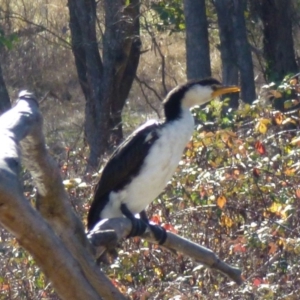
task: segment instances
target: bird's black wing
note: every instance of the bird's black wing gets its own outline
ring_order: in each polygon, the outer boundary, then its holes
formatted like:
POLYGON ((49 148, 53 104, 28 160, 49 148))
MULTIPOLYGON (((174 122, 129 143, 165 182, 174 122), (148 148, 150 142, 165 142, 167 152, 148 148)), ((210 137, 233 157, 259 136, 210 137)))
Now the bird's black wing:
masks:
POLYGON ((108 201, 108 196, 111 191, 116 191, 120 190, 129 183, 132 178, 138 174, 143 164, 143 162, 149 151, 153 143, 160 137, 158 132, 162 125, 156 122, 157 123, 152 123, 135 131, 116 149, 105 166, 100 179, 96 187, 93 201, 88 214, 88 229, 92 229, 96 223, 100 220, 100 214, 108 201))

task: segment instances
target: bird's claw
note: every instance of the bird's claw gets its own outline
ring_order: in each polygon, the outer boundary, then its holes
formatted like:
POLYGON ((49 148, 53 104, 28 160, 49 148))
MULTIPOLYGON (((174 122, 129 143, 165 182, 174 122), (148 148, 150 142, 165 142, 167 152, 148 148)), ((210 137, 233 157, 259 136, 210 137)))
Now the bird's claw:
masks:
POLYGON ((151 230, 156 240, 159 244, 160 245, 164 244, 166 240, 167 236, 167 234, 166 230, 162 227, 158 225, 155 225, 149 224, 151 230))
POLYGON ((131 219, 130 219, 132 223, 132 227, 131 231, 127 237, 128 238, 137 236, 141 236, 146 230, 147 229, 147 225, 143 220, 135 218, 131 219))

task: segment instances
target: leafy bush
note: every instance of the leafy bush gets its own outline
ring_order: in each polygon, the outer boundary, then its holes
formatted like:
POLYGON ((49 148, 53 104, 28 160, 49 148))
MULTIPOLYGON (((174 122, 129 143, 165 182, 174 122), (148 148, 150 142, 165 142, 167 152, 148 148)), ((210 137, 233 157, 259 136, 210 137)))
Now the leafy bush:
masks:
POLYGON ((276 88, 272 85, 264 86, 258 100, 252 105, 241 105, 240 109, 234 112, 222 108, 221 101, 213 101, 205 110, 195 110, 194 114, 198 123, 193 139, 189 144, 176 174, 168 185, 165 191, 148 211, 153 214, 153 220, 182 235, 213 250, 223 260, 242 269, 246 284, 239 288, 228 283, 228 279, 221 274, 213 273, 180 255, 175 256, 152 245, 148 251, 149 244, 138 240, 127 244, 121 252, 121 258, 109 271, 112 277, 119 282, 126 291, 131 293, 134 299, 147 298, 169 299, 177 295, 181 299, 215 299, 221 297, 227 299, 276 299, 288 295, 297 298, 299 270, 297 259, 300 249, 300 222, 298 216, 300 210, 299 159, 300 137, 298 133, 299 125, 299 111, 290 106, 290 102, 297 106, 299 87, 298 80, 286 80, 276 88), (275 101, 281 101, 284 96, 284 107, 288 108, 288 112, 275 111, 273 107, 275 101), (287 95, 295 95, 293 100, 287 95))
MULTIPOLYGON (((298 278, 300 270, 297 259, 300 252, 300 222, 298 216, 300 210, 299 159, 300 144, 299 125, 299 112, 296 108, 298 103, 300 87, 297 80, 286 80, 276 88, 273 84, 264 87, 258 100, 251 106, 242 104, 238 111, 232 111, 216 100, 203 110, 197 108, 194 112, 197 127, 192 140, 188 145, 174 177, 168 184, 164 193, 149 207, 148 212, 154 222, 161 224, 166 228, 211 249, 223 260, 242 269, 245 282, 240 288, 230 283, 228 278, 221 274, 212 271, 179 254, 173 254, 159 247, 137 238, 124 242, 119 252, 119 258, 110 266, 101 267, 120 290, 134 299, 279 299, 285 297, 296 299, 300 286, 298 278), (274 110, 275 101, 283 101, 283 111, 274 110)), ((54 291, 32 259, 5 231, 1 231, 0 242, 0 261, 1 265, 0 282, 1 299, 57 299, 54 291)), ((66 188, 70 196, 70 204, 85 221, 96 178, 90 174, 84 175, 85 159, 84 149, 66 149, 66 154, 59 163, 66 188)), ((34 203, 35 191, 25 171, 25 194, 34 203)))

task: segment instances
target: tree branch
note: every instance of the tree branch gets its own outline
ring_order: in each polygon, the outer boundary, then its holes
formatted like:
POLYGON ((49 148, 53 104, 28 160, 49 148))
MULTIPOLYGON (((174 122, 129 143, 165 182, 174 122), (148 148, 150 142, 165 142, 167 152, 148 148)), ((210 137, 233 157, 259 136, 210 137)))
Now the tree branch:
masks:
POLYGON ((125 299, 112 284, 108 278, 101 272, 94 262, 89 250, 89 244, 85 236, 82 224, 70 207, 67 196, 64 190, 58 168, 47 152, 42 131, 42 117, 39 111, 37 102, 31 94, 23 93, 15 107, 0 117, 0 134, 2 145, 0 149, 0 221, 4 227, 15 235, 20 244, 32 254, 38 264, 52 282, 55 289, 62 299, 110 299, 125 299), (20 169, 20 152, 19 143, 23 138, 22 149, 24 161, 32 175, 38 190, 38 206, 39 212, 33 209, 23 195, 18 176, 20 169))
MULTIPOLYGON (((210 268, 218 270, 229 277, 240 286, 243 282, 241 275, 241 270, 231 266, 220 260, 214 252, 208 249, 170 232, 167 232, 167 238, 163 246, 167 249, 173 252, 179 252, 210 268)), ((111 244, 116 244, 126 237, 131 231, 132 224, 130 220, 125 218, 115 218, 111 219, 107 219, 103 220, 96 225, 92 231, 88 234, 88 238, 97 249, 97 255, 98 257, 104 253, 104 251, 111 248, 111 244)), ((157 242, 149 227, 141 237, 153 243, 157 244, 157 242)))

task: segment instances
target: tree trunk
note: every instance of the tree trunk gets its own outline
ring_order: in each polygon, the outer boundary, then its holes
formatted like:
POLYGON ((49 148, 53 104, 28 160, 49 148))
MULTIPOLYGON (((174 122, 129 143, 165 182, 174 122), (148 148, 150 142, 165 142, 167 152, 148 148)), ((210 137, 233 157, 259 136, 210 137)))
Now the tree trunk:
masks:
MULTIPOLYGON (((234 42, 233 24, 232 24, 230 12, 229 7, 229 2, 225 0, 215 0, 214 2, 216 9, 218 20, 219 33, 220 41, 220 47, 219 47, 222 65, 222 80, 223 84, 228 85, 237 85, 239 81, 238 69, 238 65, 236 59, 236 50, 234 42)), ((230 101, 229 106, 233 108, 238 108, 238 102, 239 96, 237 93, 233 93, 230 97, 230 101)))
POLYGON ((115 9, 112 5, 110 0, 105 1, 106 21, 106 28, 104 44, 104 50, 103 57, 105 63, 107 59, 108 65, 112 63, 115 65, 115 71, 114 76, 110 116, 110 127, 112 131, 111 142, 119 143, 123 137, 122 126, 122 121, 121 114, 124 106, 129 94, 137 69, 139 61, 141 43, 139 33, 140 28, 139 15, 139 0, 132 0, 130 5, 125 8, 123 12, 127 19, 121 22, 116 19, 121 20, 122 16, 115 15, 115 9))
MULTIPOLYGON (((250 47, 247 38, 247 31, 244 17, 245 5, 246 4, 245 0, 215 0, 214 2, 218 16, 218 20, 220 39, 220 46, 222 65, 223 83, 229 85, 238 84, 239 78, 240 76, 241 93, 243 101, 247 103, 251 103, 256 99, 255 91, 253 65, 250 47)), ((230 98, 230 107, 236 108, 238 105, 238 96, 232 95, 230 98)))
POLYGON ((0 114, 1 114, 10 109, 11 105, 9 95, 6 88, 5 82, 3 76, 1 65, 0 66, 0 114))
POLYGON ((208 24, 207 20, 206 11, 205 0, 184 0, 184 11, 186 26, 186 53, 187 75, 188 79, 204 78, 211 76, 210 54, 208 34, 208 24))
POLYGON ((257 13, 263 24, 263 32, 264 36, 263 45, 263 51, 266 64, 266 73, 268 81, 280 81, 289 73, 297 73, 297 64, 295 58, 294 45, 292 31, 292 0, 281 1, 283 0, 252 0, 251 3, 255 13, 257 13))
POLYGON ((79 80, 86 100, 85 115, 85 137, 90 149, 90 153, 88 161, 88 165, 93 168, 97 168, 99 163, 100 158, 107 148, 112 140, 119 142, 122 137, 122 124, 121 113, 129 92, 135 75, 139 60, 139 50, 140 46, 139 31, 139 0, 131 0, 129 5, 125 5, 125 1, 121 0, 108 0, 104 1, 105 16, 105 32, 103 38, 103 57, 100 56, 96 31, 96 4, 95 0, 69 0, 68 3, 70 14, 70 26, 72 38, 72 48, 74 55, 79 80), (110 137, 113 132, 114 138, 110 137))
POLYGON ((244 102, 251 104, 256 98, 254 79, 253 65, 250 46, 247 37, 247 30, 245 22, 244 13, 246 9, 246 0, 231 0, 232 4, 233 11, 232 16, 232 20, 234 36, 234 40, 237 51, 237 58, 238 66, 240 73, 241 91, 241 95, 244 102))

